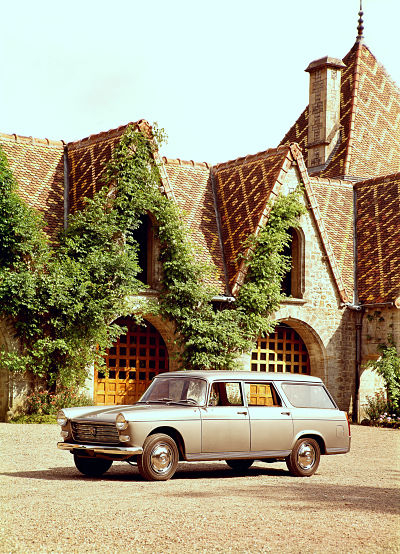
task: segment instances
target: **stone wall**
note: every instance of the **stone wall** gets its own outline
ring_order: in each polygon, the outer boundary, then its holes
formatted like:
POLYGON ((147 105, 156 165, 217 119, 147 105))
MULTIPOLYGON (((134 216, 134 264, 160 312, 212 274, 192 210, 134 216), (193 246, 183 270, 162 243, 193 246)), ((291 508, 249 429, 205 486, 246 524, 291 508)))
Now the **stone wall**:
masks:
POLYGON ((280 308, 275 315, 276 319, 294 328, 302 338, 310 354, 311 373, 323 379, 340 407, 345 410, 351 411, 355 384, 355 330, 354 313, 342 306, 335 282, 312 215, 309 211, 301 219, 301 227, 304 237, 304 258, 302 262, 304 266, 304 291, 302 299, 289 299, 282 303, 280 308))
POLYGON ((388 342, 388 337, 392 336, 400 354, 400 310, 394 307, 389 306, 377 307, 366 308, 362 322, 362 365, 360 379, 360 417, 362 418, 365 414, 364 410, 367 400, 367 396, 373 396, 374 392, 385 389, 384 383, 383 379, 366 364, 379 358, 379 353, 378 348, 380 344, 384 344, 388 342))
MULTIPOLYGON (((0 368, 0 421, 5 421, 17 413, 20 407, 23 406, 26 397, 32 389, 32 379, 30 375, 14 373, 12 374, 4 368, 0 368)), ((0 347, 7 352, 18 352, 20 347, 18 342, 14 337, 15 333, 12 324, 6 319, 0 319, 0 347)))

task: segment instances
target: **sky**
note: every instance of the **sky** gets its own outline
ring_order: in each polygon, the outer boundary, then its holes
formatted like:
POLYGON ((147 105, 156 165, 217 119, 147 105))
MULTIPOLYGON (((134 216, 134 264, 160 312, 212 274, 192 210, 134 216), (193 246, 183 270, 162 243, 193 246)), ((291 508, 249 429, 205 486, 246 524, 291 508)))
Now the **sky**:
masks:
MULTIPOLYGON (((0 132, 69 142, 143 118, 165 129, 169 139, 160 152, 168 157, 217 163, 276 147, 308 103, 308 75, 304 70, 311 61, 327 55, 342 59, 353 45, 357 34, 359 0, 213 0, 192 1, 186 0, 74 0, 19 0, 15 2, 0 0, 1 34, 0 132)), ((395 81, 400 85, 399 33, 400 0, 363 0, 365 43, 395 81)))

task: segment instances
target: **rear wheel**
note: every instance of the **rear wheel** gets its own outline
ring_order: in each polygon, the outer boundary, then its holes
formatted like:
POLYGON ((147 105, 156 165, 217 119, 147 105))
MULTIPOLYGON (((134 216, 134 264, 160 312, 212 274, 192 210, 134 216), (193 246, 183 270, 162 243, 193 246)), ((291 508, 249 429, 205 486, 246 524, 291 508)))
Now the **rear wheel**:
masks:
POLYGON ((170 436, 161 433, 148 436, 143 445, 143 454, 138 456, 137 463, 139 472, 144 479, 152 481, 161 481, 170 479, 174 474, 178 465, 179 455, 177 446, 175 442, 170 436))
POLYGON ((82 474, 93 477, 98 477, 102 475, 110 468, 112 464, 112 460, 108 460, 99 458, 93 458, 80 456, 74 452, 74 462, 76 467, 82 474))
POLYGON ((292 475, 304 477, 313 475, 316 471, 319 465, 320 459, 320 447, 316 440, 309 438, 304 438, 297 441, 290 455, 285 459, 287 467, 292 475))
POLYGON ((235 471, 240 472, 247 471, 245 470, 249 469, 254 462, 254 460, 250 459, 232 459, 230 460, 225 460, 228 466, 235 471))

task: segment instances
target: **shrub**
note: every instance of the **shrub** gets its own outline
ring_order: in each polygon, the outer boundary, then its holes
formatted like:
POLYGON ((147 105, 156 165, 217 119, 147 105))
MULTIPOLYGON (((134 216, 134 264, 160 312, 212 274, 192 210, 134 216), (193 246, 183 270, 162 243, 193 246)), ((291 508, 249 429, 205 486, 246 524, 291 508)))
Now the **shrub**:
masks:
POLYGON ((59 409, 74 406, 88 406, 93 404, 93 400, 86 395, 72 389, 61 389, 58 393, 53 393, 47 390, 36 390, 27 397, 25 415, 36 415, 40 416, 47 415, 56 415, 59 409))
POLYGON ((379 391, 372 396, 367 396, 367 404, 365 408, 365 411, 372 424, 378 426, 400 428, 400 410, 396 407, 387 399, 385 394, 383 391, 379 391))

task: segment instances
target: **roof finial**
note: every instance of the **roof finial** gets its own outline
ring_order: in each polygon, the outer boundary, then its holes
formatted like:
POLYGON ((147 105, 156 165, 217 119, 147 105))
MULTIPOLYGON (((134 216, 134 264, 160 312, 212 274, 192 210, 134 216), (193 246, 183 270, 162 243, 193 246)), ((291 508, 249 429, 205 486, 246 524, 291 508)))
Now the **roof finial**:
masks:
POLYGON ((363 34, 364 27, 363 24, 363 18, 362 18, 364 11, 363 13, 362 6, 362 0, 360 0, 360 7, 358 23, 358 28, 357 26, 358 33, 356 41, 358 42, 362 42, 364 37, 363 34))

